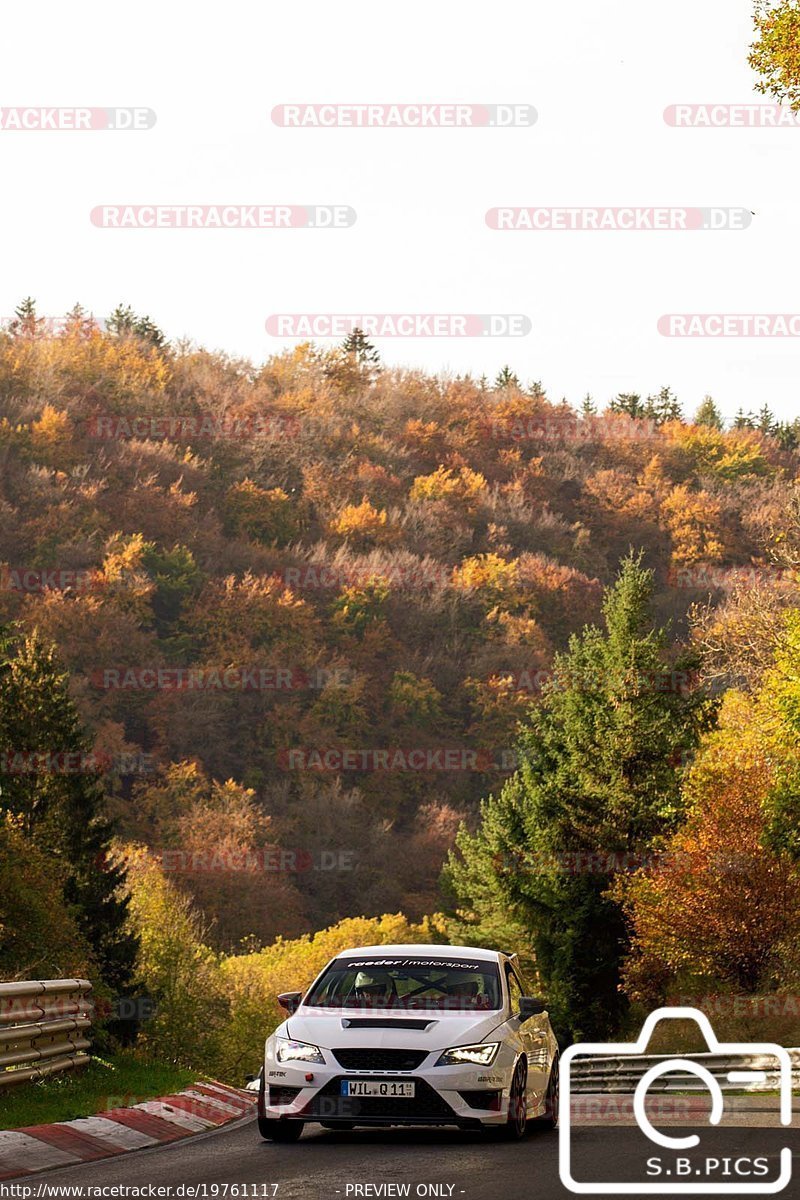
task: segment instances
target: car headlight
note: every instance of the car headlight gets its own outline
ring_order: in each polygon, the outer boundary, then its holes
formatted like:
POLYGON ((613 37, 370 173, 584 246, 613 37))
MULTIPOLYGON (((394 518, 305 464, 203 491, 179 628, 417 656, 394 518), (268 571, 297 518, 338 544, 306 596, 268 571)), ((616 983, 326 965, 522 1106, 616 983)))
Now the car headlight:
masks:
POLYGON ((472 1064, 486 1066, 493 1062, 499 1049, 500 1042, 487 1043, 459 1046, 445 1050, 437 1061, 435 1066, 444 1065, 472 1064))
POLYGON ((300 1041, 277 1037, 276 1061, 280 1062, 305 1061, 324 1064, 324 1059, 318 1046, 300 1041))

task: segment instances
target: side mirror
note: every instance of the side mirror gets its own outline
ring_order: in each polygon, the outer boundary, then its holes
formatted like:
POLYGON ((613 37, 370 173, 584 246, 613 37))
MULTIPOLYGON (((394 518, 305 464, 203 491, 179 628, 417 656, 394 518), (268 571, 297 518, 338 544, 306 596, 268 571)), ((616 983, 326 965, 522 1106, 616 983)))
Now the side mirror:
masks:
POLYGON ((303 992, 298 991, 279 994, 277 997, 279 1004, 286 1010, 289 1015, 293 1014, 299 1006, 302 999, 303 992))
POLYGON ((519 1004, 519 1016, 520 1020, 524 1021, 534 1016, 542 1014, 546 1011, 546 1004, 541 1000, 533 997, 525 996, 521 996, 519 1004))

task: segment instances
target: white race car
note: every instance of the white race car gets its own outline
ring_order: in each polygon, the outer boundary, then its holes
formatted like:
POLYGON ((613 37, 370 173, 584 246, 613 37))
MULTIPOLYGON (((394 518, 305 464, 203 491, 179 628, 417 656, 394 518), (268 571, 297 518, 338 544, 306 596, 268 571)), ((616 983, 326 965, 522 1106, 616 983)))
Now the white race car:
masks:
POLYGON ((308 990, 278 997, 289 1016, 266 1041, 264 1066, 259 1078, 258 1125, 263 1139, 294 1142, 306 1123, 315 1122, 332 1129, 351 1129, 356 1126, 453 1125, 466 1129, 498 1128, 511 1139, 521 1138, 532 1118, 553 1129, 558 1121, 558 1046, 543 1002, 526 995, 515 956, 479 948, 433 945, 387 945, 350 949, 331 960, 308 990))

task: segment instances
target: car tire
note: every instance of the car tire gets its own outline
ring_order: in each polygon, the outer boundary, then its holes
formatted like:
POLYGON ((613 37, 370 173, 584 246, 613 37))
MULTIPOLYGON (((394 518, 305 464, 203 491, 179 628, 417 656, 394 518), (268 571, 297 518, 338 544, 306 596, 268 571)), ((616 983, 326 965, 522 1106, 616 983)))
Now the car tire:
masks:
POLYGON ((507 1122, 502 1131, 503 1140, 518 1141, 525 1137, 528 1128, 527 1109, 527 1062, 523 1056, 517 1062, 512 1079, 509 1097, 509 1108, 507 1122))
POLYGON ((537 1124, 541 1129, 554 1130, 558 1128, 559 1118, 560 1076, 559 1060, 556 1055, 551 1068, 546 1095, 546 1110, 544 1115, 537 1119, 537 1124))
POLYGON ((303 1129, 303 1121, 293 1120, 272 1119, 259 1116, 258 1121, 259 1133, 264 1140, 280 1143, 289 1143, 297 1141, 301 1136, 303 1129))

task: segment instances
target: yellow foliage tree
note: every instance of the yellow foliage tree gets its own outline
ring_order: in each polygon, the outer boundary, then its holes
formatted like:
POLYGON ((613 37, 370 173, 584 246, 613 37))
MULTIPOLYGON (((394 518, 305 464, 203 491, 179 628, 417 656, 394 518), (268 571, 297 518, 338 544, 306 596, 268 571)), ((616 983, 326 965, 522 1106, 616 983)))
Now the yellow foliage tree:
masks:
POLYGON ((281 487, 263 489, 252 480, 247 478, 229 488, 225 498, 225 515, 230 531, 267 544, 283 546, 296 537, 300 529, 297 506, 281 487))
POLYGON ((430 475, 418 476, 414 479, 410 491, 410 500, 415 501, 444 501, 454 506, 474 509, 486 495, 488 484, 483 475, 465 466, 461 466, 456 470, 440 465, 430 475))
POLYGON ((507 560, 494 553, 488 553, 467 558, 452 571, 452 585, 455 589, 476 593, 495 604, 507 606, 519 600, 519 564, 517 559, 507 560))
POLYGON ((675 566, 686 566, 702 563, 713 563, 721 560, 724 550, 721 527, 721 504, 705 491, 693 491, 687 486, 682 484, 675 487, 663 500, 662 507, 672 539, 672 559, 675 566))
POLYGON ((346 504, 328 526, 330 533, 347 541, 358 548, 365 548, 385 539, 387 523, 387 512, 374 507, 365 496, 359 504, 346 504))

